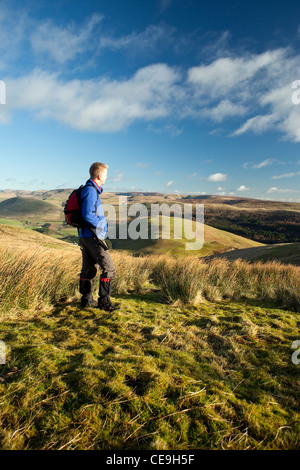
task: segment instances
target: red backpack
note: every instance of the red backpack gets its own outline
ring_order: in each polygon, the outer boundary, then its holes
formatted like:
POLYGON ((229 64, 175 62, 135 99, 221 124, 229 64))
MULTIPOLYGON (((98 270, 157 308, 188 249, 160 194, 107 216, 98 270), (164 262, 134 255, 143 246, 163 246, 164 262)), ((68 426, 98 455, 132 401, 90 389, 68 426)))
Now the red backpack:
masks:
POLYGON ((64 207, 64 211, 66 222, 71 226, 79 228, 83 226, 84 224, 81 212, 81 192, 84 186, 82 184, 80 187, 72 191, 67 200, 64 207))
MULTIPOLYGON (((86 185, 81 185, 80 187, 72 191, 67 200, 65 204, 64 209, 65 219, 68 224, 79 229, 85 225, 88 225, 84 221, 82 216, 81 207, 81 194, 82 190, 86 185)), ((96 188, 94 188, 97 194, 97 201, 98 199, 98 192, 96 188)), ((96 210, 96 204, 95 206, 95 212, 96 210)))

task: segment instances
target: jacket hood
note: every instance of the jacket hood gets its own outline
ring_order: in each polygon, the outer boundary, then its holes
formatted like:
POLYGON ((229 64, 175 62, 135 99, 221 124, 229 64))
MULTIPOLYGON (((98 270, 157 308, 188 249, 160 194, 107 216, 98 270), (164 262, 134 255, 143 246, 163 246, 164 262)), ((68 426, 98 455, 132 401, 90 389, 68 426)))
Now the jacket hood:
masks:
POLYGON ((86 185, 93 186, 98 190, 100 194, 104 191, 103 190, 102 186, 99 186, 94 180, 90 178, 90 179, 86 181, 86 185))

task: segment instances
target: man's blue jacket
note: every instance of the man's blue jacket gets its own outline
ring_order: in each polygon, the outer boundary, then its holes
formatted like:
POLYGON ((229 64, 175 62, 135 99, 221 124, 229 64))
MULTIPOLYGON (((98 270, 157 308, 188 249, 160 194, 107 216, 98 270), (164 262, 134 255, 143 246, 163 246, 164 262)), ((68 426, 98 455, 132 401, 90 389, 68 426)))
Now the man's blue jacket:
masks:
POLYGON ((90 178, 86 183, 81 192, 81 204, 82 216, 86 224, 85 226, 79 229, 79 237, 88 238, 93 238, 95 233, 98 238, 104 239, 107 234, 107 225, 102 205, 100 198, 100 194, 103 192, 103 188, 96 183, 90 178))

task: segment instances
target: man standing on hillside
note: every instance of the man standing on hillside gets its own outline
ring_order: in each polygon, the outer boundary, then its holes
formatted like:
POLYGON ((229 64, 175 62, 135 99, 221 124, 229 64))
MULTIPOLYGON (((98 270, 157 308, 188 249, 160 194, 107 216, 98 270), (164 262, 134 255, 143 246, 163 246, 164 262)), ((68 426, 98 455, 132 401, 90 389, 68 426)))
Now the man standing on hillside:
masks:
POLYGON ((107 225, 100 197, 103 190, 102 185, 106 182, 108 165, 99 162, 91 164, 90 171, 90 178, 86 183, 81 192, 81 204, 82 216, 84 223, 83 227, 79 229, 79 242, 82 253, 82 268, 80 276, 81 307, 97 307, 111 312, 119 308, 112 304, 110 299, 111 287, 111 280, 115 275, 115 267, 110 255, 105 239, 107 232, 107 225), (102 270, 100 278, 98 302, 94 301, 92 295, 92 284, 97 272, 98 265, 102 270))

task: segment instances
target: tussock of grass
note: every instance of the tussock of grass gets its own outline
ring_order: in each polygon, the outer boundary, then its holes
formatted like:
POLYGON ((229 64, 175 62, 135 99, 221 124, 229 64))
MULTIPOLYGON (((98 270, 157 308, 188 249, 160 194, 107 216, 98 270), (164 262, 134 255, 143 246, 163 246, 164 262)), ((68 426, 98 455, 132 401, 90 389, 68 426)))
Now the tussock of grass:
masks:
MULTIPOLYGON (((196 304, 203 301, 217 301, 228 298, 233 300, 248 299, 256 299, 267 302, 271 301, 281 307, 300 311, 300 267, 285 265, 275 262, 259 262, 251 263, 240 260, 231 262, 225 259, 216 259, 206 262, 196 257, 182 258, 177 259, 166 255, 142 257, 134 257, 125 252, 112 251, 112 255, 116 268, 117 275, 113 282, 113 290, 117 295, 133 291, 137 293, 146 292, 155 285, 169 301, 196 304)), ((6 311, 17 306, 21 308, 37 308, 46 304, 55 304, 60 300, 78 296, 78 283, 81 259, 80 250, 76 248, 66 254, 61 250, 39 247, 38 250, 31 247, 24 250, 1 249, 0 282, 1 310, 6 311)), ((98 287, 95 281, 95 293, 98 287)))
POLYGON ((278 306, 300 310, 300 267, 289 265, 283 265, 277 262, 260 262, 250 263, 239 259, 233 262, 223 259, 216 259, 206 262, 197 258, 177 259, 164 256, 153 258, 150 263, 155 282, 162 290, 170 301, 181 301, 195 304, 204 300, 216 301, 228 298, 233 300, 248 299, 256 299, 275 302, 278 306))
POLYGON ((146 258, 136 258, 125 252, 113 251, 112 256, 116 269, 116 278, 112 282, 112 287, 114 292, 119 294, 128 293, 131 289, 138 293, 147 291, 150 285, 150 280, 151 268, 148 264, 146 258))
POLYGON ((31 248, 23 251, 6 249, 0 249, 1 262, 0 267, 0 286, 1 308, 2 311, 14 310, 15 308, 22 309, 37 309, 54 304, 61 300, 74 296, 78 282, 77 277, 79 270, 78 256, 65 256, 64 253, 54 249, 35 249, 31 248))

